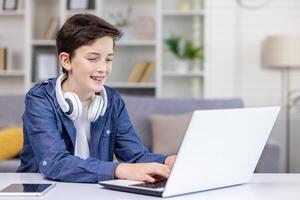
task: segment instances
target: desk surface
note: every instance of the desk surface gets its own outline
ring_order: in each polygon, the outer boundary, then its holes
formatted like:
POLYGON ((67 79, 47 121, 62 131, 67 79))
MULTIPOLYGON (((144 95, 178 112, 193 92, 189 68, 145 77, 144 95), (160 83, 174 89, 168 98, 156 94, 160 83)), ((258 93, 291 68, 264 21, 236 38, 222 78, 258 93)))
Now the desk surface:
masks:
MULTIPOLYGON (((300 200, 300 174, 254 174, 250 182, 250 183, 242 185, 195 193, 186 195, 182 195, 170 198, 164 198, 168 200, 173 199, 179 200, 184 199, 196 200, 194 199, 225 200, 231 200, 235 199, 240 200, 292 200, 300 200)), ((35 199, 53 200, 68 199, 77 200, 81 199, 88 200, 98 199, 119 200, 130 200, 134 199, 138 200, 162 199, 162 198, 148 196, 122 192, 108 190, 103 188, 97 184, 82 184, 74 183, 56 182, 56 186, 43 196, 35 199)), ((54 182, 44 179, 41 174, 29 173, 0 173, 0 190, 12 183, 41 183, 54 182)), ((29 198, 11 197, 0 197, 0 200, 4 199, 8 200, 13 199, 27 199, 29 198)))

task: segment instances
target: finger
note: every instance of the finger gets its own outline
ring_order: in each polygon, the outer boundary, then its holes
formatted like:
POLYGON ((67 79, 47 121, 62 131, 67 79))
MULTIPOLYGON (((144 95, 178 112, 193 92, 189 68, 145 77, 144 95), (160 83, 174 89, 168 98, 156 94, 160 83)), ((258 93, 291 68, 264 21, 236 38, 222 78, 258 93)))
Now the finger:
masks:
POLYGON ((161 181, 166 180, 166 178, 161 176, 156 175, 152 177, 156 180, 154 181, 161 181))
POLYGON ((163 178, 164 179, 168 178, 170 173, 170 168, 168 166, 158 163, 150 163, 148 166, 147 164, 146 173, 152 176, 159 176, 163 178))
POLYGON ((168 172, 170 171, 162 168, 156 168, 155 170, 155 174, 165 178, 168 178, 170 173, 168 172))
POLYGON ((143 181, 149 182, 152 183, 156 181, 154 178, 149 175, 146 174, 143 181))
POLYGON ((158 164, 157 169, 162 170, 166 173, 169 174, 170 174, 171 170, 169 166, 162 164, 158 164))
POLYGON ((167 165, 158 163, 154 163, 153 162, 152 167, 156 168, 160 168, 166 171, 170 171, 170 167, 167 165))
POLYGON ((149 168, 148 168, 146 173, 152 176, 160 176, 164 178, 168 178, 170 173, 170 170, 167 168, 165 168, 159 165, 155 165, 153 166, 149 168))

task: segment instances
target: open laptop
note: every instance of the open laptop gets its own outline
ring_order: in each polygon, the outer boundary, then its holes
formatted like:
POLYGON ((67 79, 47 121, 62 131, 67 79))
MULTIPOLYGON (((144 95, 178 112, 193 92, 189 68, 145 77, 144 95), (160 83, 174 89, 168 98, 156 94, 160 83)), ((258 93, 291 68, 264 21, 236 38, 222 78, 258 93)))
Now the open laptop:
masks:
POLYGON ((250 180, 279 112, 280 107, 262 107, 260 108, 248 108, 236 109, 214 110, 200 110, 194 111, 179 150, 177 157, 170 175, 167 181, 154 184, 128 180, 121 180, 119 179, 99 182, 99 184, 109 189, 165 197, 224 187, 246 183, 250 180))

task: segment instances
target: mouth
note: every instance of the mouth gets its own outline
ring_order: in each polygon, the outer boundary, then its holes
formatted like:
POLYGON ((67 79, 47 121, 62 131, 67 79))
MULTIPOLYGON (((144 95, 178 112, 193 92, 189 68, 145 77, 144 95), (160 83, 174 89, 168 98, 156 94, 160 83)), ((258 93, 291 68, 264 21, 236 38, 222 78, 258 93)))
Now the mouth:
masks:
POLYGON ((89 77, 97 83, 100 83, 104 80, 105 76, 91 76, 89 77))

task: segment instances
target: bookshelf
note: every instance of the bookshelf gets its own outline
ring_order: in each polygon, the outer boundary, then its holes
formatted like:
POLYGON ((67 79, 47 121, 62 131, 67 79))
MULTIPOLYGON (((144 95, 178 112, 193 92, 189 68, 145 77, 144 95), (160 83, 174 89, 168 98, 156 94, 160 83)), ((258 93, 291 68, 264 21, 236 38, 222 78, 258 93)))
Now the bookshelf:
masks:
POLYGON ((9 93, 16 94, 23 93, 25 89, 25 75, 24 71, 25 67, 24 63, 25 59, 24 53, 25 51, 25 18, 26 14, 24 11, 24 0, 20 0, 16 9, 12 10, 7 10, 3 9, 1 0, 0 15, 0 48, 6 48, 5 63, 4 68, 0 69, 0 89, 1 93, 9 93))
MULTIPOLYGON (((125 35, 121 40, 117 41, 115 49, 115 55, 113 63, 113 72, 108 80, 107 85, 117 90, 122 94, 147 95, 165 97, 202 98, 205 93, 204 89, 206 77, 205 67, 205 63, 200 61, 194 63, 193 70, 182 72, 178 71, 173 67, 174 63, 174 59, 170 53, 166 50, 163 40, 172 33, 189 39, 198 45, 205 45, 205 39, 204 31, 205 23, 205 19, 207 14, 205 8, 205 0, 90 0, 86 9, 68 9, 68 0, 32 0, 30 1, 20 0, 22 5, 16 11, 6 11, 0 10, 0 20, 6 23, 0 23, 0 27, 5 27, 9 24, 14 24, 9 26, 15 34, 18 42, 13 42, 8 49, 14 52, 13 58, 8 56, 7 72, 0 72, 0 93, 11 93, 8 89, 11 84, 18 88, 15 90, 23 94, 38 81, 37 75, 39 71, 40 67, 39 63, 40 55, 48 54, 49 60, 51 56, 56 55, 54 34, 52 37, 45 39, 44 36, 48 28, 51 18, 55 16, 57 19, 57 28, 61 26, 68 17, 78 13, 88 13, 97 15, 114 24, 116 23, 112 16, 119 13, 124 14, 131 7, 130 20, 129 26, 121 28, 125 35), (128 82, 128 78, 134 66, 137 62, 150 60, 155 63, 155 68, 153 73, 147 82, 128 82), (182 10, 182 2, 189 5, 189 9, 182 10), (19 59, 13 59, 18 55, 19 59)), ((52 63, 58 76, 61 70, 57 61, 52 63)), ((2 38, 0 38, 0 47, 4 46, 2 38)), ((0 34, 5 30, 0 28, 0 34)), ((6 33, 7 38, 11 33, 6 33)))

